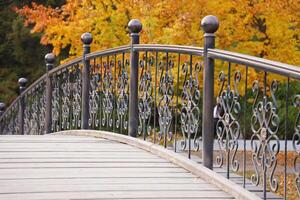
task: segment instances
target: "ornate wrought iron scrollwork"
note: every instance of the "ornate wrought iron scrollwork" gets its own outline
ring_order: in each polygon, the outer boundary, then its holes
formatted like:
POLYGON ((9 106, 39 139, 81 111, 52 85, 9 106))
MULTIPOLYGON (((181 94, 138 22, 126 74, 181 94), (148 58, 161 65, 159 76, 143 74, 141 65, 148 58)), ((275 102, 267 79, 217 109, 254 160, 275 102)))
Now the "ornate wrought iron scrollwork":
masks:
POLYGON ((71 105, 72 111, 72 124, 73 128, 77 128, 81 127, 81 85, 82 81, 81 76, 81 71, 78 65, 71 67, 70 71, 72 78, 71 85, 70 87, 71 91, 72 107, 71 105))
POLYGON ((90 86, 90 90, 89 109, 90 109, 89 114, 89 126, 94 128, 99 126, 99 113, 98 115, 100 97, 99 92, 100 83, 101 79, 100 71, 98 71, 98 67, 99 68, 96 64, 96 66, 93 66, 93 70, 91 75, 90 86))
POLYGON ((200 122, 200 107, 199 109, 200 98, 199 81, 198 79, 199 73, 202 69, 202 63, 195 63, 195 68, 193 71, 193 66, 188 65, 190 64, 185 63, 182 67, 185 78, 183 84, 182 102, 181 115, 181 127, 183 138, 182 144, 182 149, 186 150, 187 146, 188 146, 188 151, 189 159, 191 156, 191 140, 193 140, 193 145, 195 151, 199 150, 199 145, 198 130, 200 122), (194 78, 193 76, 194 73, 194 78), (188 145, 187 144, 188 141, 188 145))
POLYGON ((300 158, 300 110, 299 112, 300 106, 300 95, 296 95, 293 102, 294 108, 295 106, 298 110, 297 119, 296 117, 295 126, 295 132, 292 139, 293 148, 296 153, 296 156, 294 157, 293 164, 295 175, 295 181, 294 179, 295 186, 298 192, 298 196, 300 197, 300 160, 299 162, 300 158))
POLYGON ((111 60, 108 64, 108 62, 104 62, 103 64, 104 70, 104 75, 102 87, 103 94, 104 96, 102 100, 102 109, 103 115, 102 122, 102 126, 112 127, 113 123, 112 115, 113 109, 113 97, 114 99, 113 92, 113 83, 112 68, 114 65, 114 61, 111 60))
POLYGON ((117 103, 116 101, 117 109, 117 116, 116 127, 118 128, 124 129, 126 130, 128 126, 127 116, 128 110, 128 103, 129 99, 128 90, 128 75, 127 70, 129 66, 129 60, 126 59, 124 64, 124 57, 123 59, 123 64, 119 59, 118 63, 118 67, 119 71, 117 87, 117 103))
POLYGON ((29 92, 25 95, 25 102, 26 104, 24 112, 24 133, 26 134, 35 135, 44 134, 45 132, 45 100, 46 102, 45 95, 45 82, 42 82, 39 84, 29 92))
POLYGON ((60 79, 58 75, 57 74, 53 76, 51 80, 52 82, 53 87, 52 96, 52 132, 55 132, 60 130, 59 120, 60 114, 60 79))
POLYGON ((240 136, 240 124, 238 120, 241 110, 241 106, 239 100, 239 94, 237 86, 241 79, 241 73, 237 70, 234 75, 234 89, 231 89, 230 83, 230 79, 227 80, 227 87, 225 90, 224 88, 226 80, 224 72, 219 73, 219 81, 222 86, 221 86, 219 94, 217 98, 217 106, 215 107, 217 114, 216 130, 217 138, 219 149, 219 154, 216 158, 217 165, 221 167, 224 163, 224 157, 223 153, 225 150, 227 157, 227 174, 229 177, 229 166, 231 166, 231 169, 236 172, 239 168, 239 163, 236 159, 236 155, 238 148, 238 140, 240 136))
POLYGON ((61 105, 62 111, 61 110, 62 115, 62 119, 61 126, 62 130, 66 130, 70 129, 70 102, 71 91, 70 86, 70 73, 71 72, 67 71, 63 73, 61 88, 62 90, 62 107, 61 105))
POLYGON ((3 117, 1 123, 4 123, 0 125, 2 129, 2 134, 8 135, 19 134, 19 107, 20 103, 18 100, 3 117))
POLYGON ((267 170, 271 169, 268 179, 272 191, 277 191, 278 187, 278 180, 274 178, 274 174, 277 164, 277 155, 280 149, 279 139, 277 133, 279 126, 279 119, 277 105, 275 97, 275 94, 278 89, 278 82, 275 80, 271 82, 270 89, 271 99, 270 101, 266 93, 266 80, 264 86, 264 93, 262 98, 259 102, 260 91, 259 82, 257 81, 253 82, 252 90, 255 95, 255 99, 253 105, 252 112, 253 112, 251 120, 251 129, 253 133, 251 137, 252 161, 254 166, 255 172, 251 177, 252 183, 258 185, 260 181, 259 167, 261 167, 263 174, 263 183, 266 188, 267 176, 267 170))
POLYGON ((172 100, 174 96, 174 79, 172 75, 171 70, 174 66, 174 62, 171 60, 166 63, 160 62, 159 64, 159 68, 161 71, 160 79, 159 84, 159 89, 158 91, 161 96, 158 103, 159 128, 160 128, 158 136, 160 141, 163 137, 165 148, 167 145, 167 141, 171 141, 173 134, 171 130, 170 129, 172 121, 173 116, 172 113, 172 100))
POLYGON ((138 133, 143 135, 144 140, 145 140, 147 135, 150 135, 151 131, 150 121, 151 117, 151 110, 153 101, 152 94, 152 82, 151 69, 154 63, 154 60, 152 56, 148 59, 146 55, 142 61, 141 59, 139 64, 142 72, 141 73, 139 85, 138 87, 139 91, 138 107, 139 113, 139 122, 138 133))

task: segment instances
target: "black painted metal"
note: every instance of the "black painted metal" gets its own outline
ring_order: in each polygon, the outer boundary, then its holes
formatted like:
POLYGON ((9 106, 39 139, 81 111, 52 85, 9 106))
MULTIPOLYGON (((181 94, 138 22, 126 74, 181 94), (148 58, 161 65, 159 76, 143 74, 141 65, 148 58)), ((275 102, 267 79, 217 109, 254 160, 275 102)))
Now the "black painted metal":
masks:
POLYGON ((136 137, 138 132, 138 79, 138 74, 139 52, 134 52, 133 47, 134 44, 139 44, 139 34, 142 29, 142 25, 139 20, 134 19, 129 22, 128 26, 131 33, 130 35, 131 37, 131 53, 130 64, 131 62, 130 69, 130 76, 129 105, 129 127, 128 134, 133 137, 136 137))
POLYGON ((90 83, 90 60, 86 58, 86 54, 90 53, 90 43, 91 45, 93 39, 91 34, 89 33, 84 33, 81 37, 81 39, 84 45, 83 46, 84 49, 83 54, 83 60, 82 79, 82 106, 81 129, 88 129, 89 127, 89 122, 88 124, 89 118, 89 111, 90 83))
POLYGON ((28 81, 26 78, 21 78, 18 80, 19 86, 19 90, 21 97, 19 107, 19 133, 22 135, 24 135, 24 116, 25 104, 25 100, 23 95, 22 95, 25 90, 26 86, 26 85, 28 81))
POLYGON ((54 68, 54 55, 48 53, 45 57, 47 72, 30 86, 25 89, 25 79, 20 79, 20 96, 4 111, 4 105, 0 103, 0 134, 41 134, 70 129, 97 129, 117 132, 139 138, 138 132, 144 140, 163 145, 166 148, 173 148, 175 152, 186 152, 189 158, 193 159, 193 152, 197 152, 202 144, 202 164, 211 169, 213 168, 214 140, 220 144, 219 149, 223 154, 215 155, 217 159, 215 163, 224 168, 225 175, 230 179, 234 180, 232 173, 242 168, 243 179, 241 184, 247 189, 249 181, 246 176, 251 163, 255 171, 251 178, 254 185, 262 185, 261 198, 268 199, 269 191, 276 191, 280 186, 276 175, 278 151, 284 151, 285 160, 284 171, 284 198, 289 200, 286 183, 293 179, 296 188, 300 192, 300 181, 299 162, 300 158, 299 109, 300 105, 299 91, 295 94, 290 94, 290 85, 300 78, 300 71, 298 67, 251 56, 222 50, 214 49, 215 37, 214 33, 218 30, 218 20, 213 16, 207 16, 202 21, 202 26, 205 32, 204 39, 204 48, 173 45, 139 44, 139 34, 143 25, 137 20, 133 20, 128 24, 131 35, 131 44, 115 48, 90 53, 91 35, 87 33, 82 35, 84 46, 83 56, 54 68), (287 79, 285 102, 285 119, 278 119, 281 106, 277 104, 278 81, 266 77, 271 73, 283 76, 287 79), (223 112, 218 115, 217 124, 213 120, 213 108, 215 104, 214 89, 216 72, 215 65, 219 67, 219 63, 223 71, 224 66, 228 66, 228 70, 220 73, 220 91, 217 97, 223 112), (294 106, 298 113, 293 133, 288 133, 288 120, 292 96, 294 106), (288 175, 290 162, 287 158, 288 152, 288 142, 292 142, 295 155, 293 159, 293 171, 295 176, 291 179, 288 175), (279 132, 280 120, 284 123, 284 145, 279 145, 279 132), (247 152, 246 137, 251 137, 251 152, 247 152), (253 69, 262 74, 253 79, 249 75, 253 69), (238 160, 237 151, 241 151, 242 159, 238 160), (246 118, 248 112, 253 116, 251 120, 246 118), (243 145, 238 145, 239 140, 243 141, 243 145), (203 77, 201 68, 204 63, 203 77), (247 85, 253 83, 252 89, 247 85), (243 168, 238 166, 243 162, 243 168), (215 64, 215 60, 222 61, 215 64), (240 113, 245 116, 239 118, 240 113), (216 127, 216 135, 213 134, 216 127), (242 90, 244 94, 238 93, 242 90))
POLYGON ((6 103, 0 102, 0 116, 4 113, 6 105, 4 104, 6 103))
POLYGON ((50 72, 53 68, 55 60, 55 58, 54 54, 50 53, 48 55, 47 53, 45 57, 46 65, 46 99, 45 118, 45 127, 46 133, 51 133, 52 119, 52 91, 53 89, 51 80, 49 74, 49 70, 50 72))
POLYGON ((300 68, 296 66, 286 64, 261 58, 256 57, 228 51, 216 49, 208 49, 208 57, 212 58, 213 59, 219 59, 221 60, 239 64, 244 65, 250 66, 255 69, 270 72, 281 75, 297 79, 299 79, 300 75, 300 68))
POLYGON ((204 76, 203 85, 204 83, 203 90, 203 126, 202 124, 203 129, 202 138, 203 142, 202 157, 203 161, 203 165, 211 170, 213 167, 213 155, 214 133, 213 113, 214 103, 214 60, 208 57, 208 48, 214 48, 215 44, 215 33, 219 27, 219 23, 217 18, 213 16, 207 16, 201 20, 201 25, 205 33, 204 38, 204 76))

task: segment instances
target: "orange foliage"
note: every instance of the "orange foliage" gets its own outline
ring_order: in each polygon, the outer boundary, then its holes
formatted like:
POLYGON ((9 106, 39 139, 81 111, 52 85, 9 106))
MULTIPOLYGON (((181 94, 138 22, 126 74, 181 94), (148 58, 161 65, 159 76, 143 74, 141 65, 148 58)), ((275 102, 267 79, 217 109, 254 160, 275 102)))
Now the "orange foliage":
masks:
POLYGON ((70 47, 70 55, 76 56, 82 53, 82 45, 79 38, 82 33, 88 31, 92 33, 94 38, 93 50, 103 49, 128 44, 129 40, 127 26, 130 19, 137 18, 143 22, 143 30, 141 37, 143 43, 159 43, 202 46, 203 34, 200 29, 199 25, 201 18, 208 14, 216 15, 220 21, 220 27, 217 33, 217 48, 227 49, 252 55, 280 61, 300 66, 300 0, 235 0, 231 1, 217 0, 208 1, 204 0, 93 0, 67 0, 66 4, 60 8, 55 9, 32 3, 31 7, 26 6, 16 11, 25 18, 25 24, 34 24, 32 32, 43 32, 42 44, 53 44, 55 54, 59 54, 63 48, 70 47))

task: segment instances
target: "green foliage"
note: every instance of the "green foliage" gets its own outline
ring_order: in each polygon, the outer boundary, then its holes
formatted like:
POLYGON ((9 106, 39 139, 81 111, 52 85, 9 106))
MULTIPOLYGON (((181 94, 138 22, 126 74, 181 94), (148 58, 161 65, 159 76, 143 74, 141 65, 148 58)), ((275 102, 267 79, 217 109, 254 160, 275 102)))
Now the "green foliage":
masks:
MULTIPOLYGON (((41 33, 30 34, 30 27, 25 27, 24 24, 23 18, 17 15, 13 9, 16 6, 24 6, 30 4, 32 1, 7 1, 0 5, 0 101, 3 101, 8 104, 13 101, 18 95, 18 86, 17 82, 19 77, 25 77, 29 79, 29 84, 33 82, 45 72, 44 55, 50 51, 50 46, 42 46, 40 43, 41 33)), ((51 6, 55 7, 60 6, 65 2, 60 0, 43 0, 38 2, 46 6, 51 6)))

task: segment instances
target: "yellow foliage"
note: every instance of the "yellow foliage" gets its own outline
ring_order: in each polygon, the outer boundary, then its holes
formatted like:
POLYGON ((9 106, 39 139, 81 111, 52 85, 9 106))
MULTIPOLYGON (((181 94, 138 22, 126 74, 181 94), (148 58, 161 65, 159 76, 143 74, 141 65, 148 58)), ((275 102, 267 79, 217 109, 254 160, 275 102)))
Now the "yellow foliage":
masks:
POLYGON ((154 43, 202 46, 203 42, 203 35, 199 25, 202 18, 208 14, 216 15, 220 21, 220 27, 217 33, 217 48, 240 52, 296 65, 300 65, 300 0, 231 0, 159 0, 67 0, 65 5, 57 9, 49 8, 33 3, 31 7, 26 6, 16 11, 25 18, 26 24, 34 24, 32 32, 44 32, 41 43, 53 45, 55 54, 59 55, 62 49, 70 47, 70 56, 80 56, 82 52, 81 34, 85 32, 92 32, 94 39, 92 50, 105 49, 130 43, 127 26, 131 18, 139 18, 143 24, 143 29, 141 36, 142 43, 154 43))

